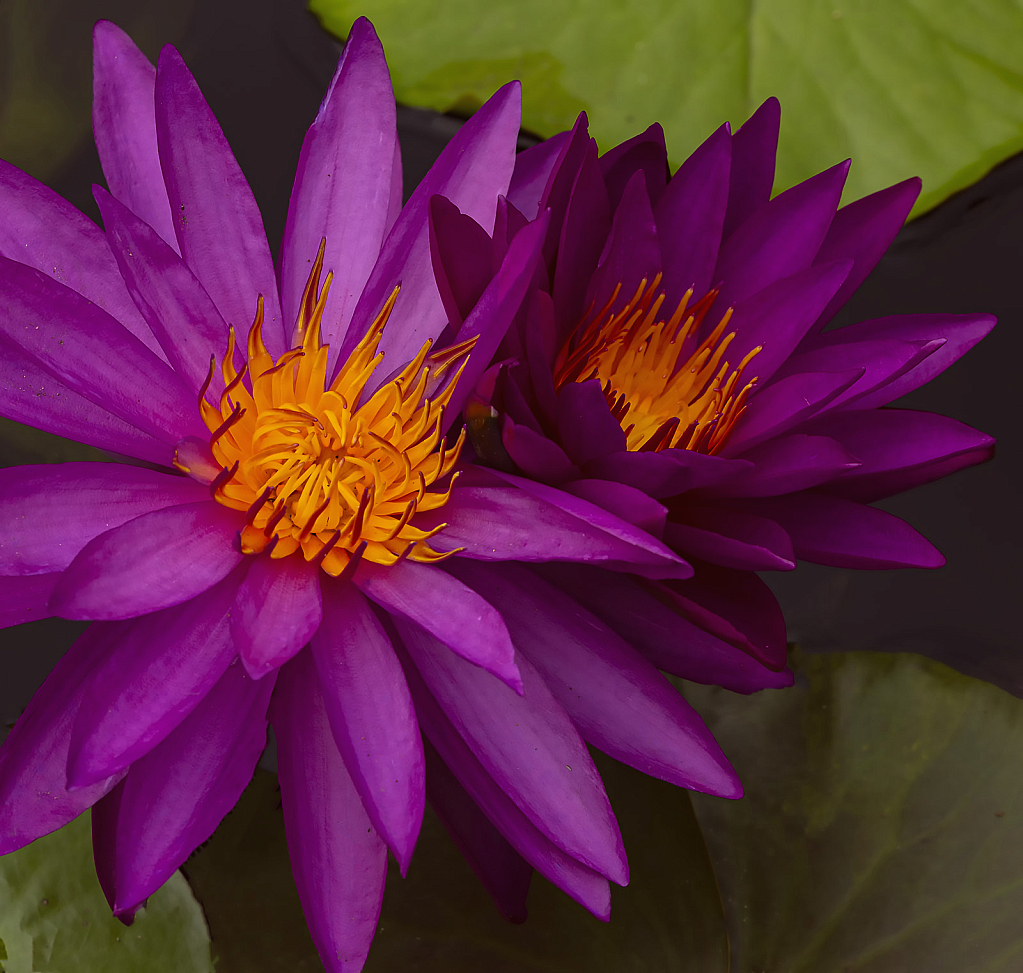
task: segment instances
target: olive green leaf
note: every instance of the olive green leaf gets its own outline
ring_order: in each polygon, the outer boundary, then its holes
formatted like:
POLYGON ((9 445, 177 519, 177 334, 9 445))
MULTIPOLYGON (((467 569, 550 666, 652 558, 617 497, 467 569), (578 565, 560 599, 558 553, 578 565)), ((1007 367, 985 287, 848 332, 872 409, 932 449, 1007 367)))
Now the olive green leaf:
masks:
POLYGON ((995 688, 917 656, 860 653, 797 658, 797 687, 739 699, 721 690, 694 687, 686 693, 708 722, 745 783, 746 799, 732 803, 694 794, 694 805, 709 846, 728 916, 733 970, 796 973, 893 973, 910 970, 931 973, 1012 973, 1023 966, 1023 702, 995 688))
POLYGON ((0 859, 0 968, 5 973, 213 973, 209 941, 203 914, 179 872, 154 895, 129 928, 113 918, 93 869, 90 820, 88 812, 58 831, 0 859))
POLYGON ((855 160, 846 193, 852 199, 917 174, 925 184, 916 212, 926 210, 1023 147, 1023 8, 1013 0, 772 0, 593 0, 557 4, 546 0, 440 0, 411 4, 398 0, 311 0, 310 7, 328 30, 343 38, 358 15, 372 18, 383 41, 400 101, 445 111, 471 109, 513 76, 524 82, 524 126, 545 137, 570 126, 579 110, 586 109, 599 144, 604 150, 658 121, 664 126, 671 158, 676 165, 724 120, 738 126, 767 96, 778 96, 784 109, 776 188, 783 189, 850 156, 855 160))

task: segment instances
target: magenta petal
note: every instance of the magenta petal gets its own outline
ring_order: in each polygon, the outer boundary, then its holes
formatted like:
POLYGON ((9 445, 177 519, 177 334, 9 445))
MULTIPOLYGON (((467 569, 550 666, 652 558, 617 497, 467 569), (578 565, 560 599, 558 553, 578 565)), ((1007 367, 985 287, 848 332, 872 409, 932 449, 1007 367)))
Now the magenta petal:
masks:
POLYGON ((507 200, 530 220, 535 219, 538 214, 540 199, 545 189, 551 172, 565 144, 570 137, 570 132, 562 132, 516 155, 514 170, 507 193, 507 200))
POLYGON ((503 916, 511 922, 520 923, 527 919, 526 898, 534 869, 521 856, 468 794, 434 748, 428 744, 425 748, 427 772, 427 792, 432 806, 456 845, 492 898, 503 916))
POLYGON ((424 807, 424 756, 418 724, 406 681, 390 640, 365 598, 349 582, 334 582, 324 592, 324 620, 310 644, 333 737, 373 825, 395 855, 403 876, 407 870, 422 822, 424 807))
POLYGON ((328 973, 357 973, 362 969, 375 932, 381 906, 387 862, 387 848, 372 826, 332 735, 311 654, 303 651, 281 669, 271 707, 271 717, 277 742, 281 798, 292 870, 310 933, 328 973))
MULTIPOLYGON (((222 360, 228 343, 228 327, 210 297, 185 263, 156 232, 113 197, 96 187, 94 193, 103 218, 109 244, 133 299, 156 336, 170 363, 187 387, 194 389, 197 394, 209 374, 211 357, 222 360)), ((214 391, 222 387, 222 383, 216 383, 214 391)))
POLYGON ((406 617, 417 623, 455 653, 497 677, 517 692, 521 692, 522 685, 515 659, 515 651, 501 616, 484 598, 439 568, 406 560, 390 566, 361 562, 354 581, 364 594, 391 613, 406 617))
POLYGON ((429 244, 428 203, 435 194, 445 196, 464 214, 482 226, 488 234, 493 231, 498 195, 506 193, 514 164, 514 150, 520 121, 520 91, 517 81, 504 86, 462 126, 412 194, 383 245, 382 251, 367 283, 337 358, 345 361, 399 281, 402 288, 379 348, 395 365, 411 360, 427 339, 435 339, 448 323, 434 278, 429 244))
POLYGON ((722 453, 726 458, 741 455, 754 446, 786 431, 819 412, 862 379, 867 369, 860 368, 842 372, 809 372, 784 377, 753 393, 748 401, 747 409, 740 417, 730 434, 722 453))
POLYGON ((674 610, 711 634, 749 653, 762 664, 774 670, 780 670, 786 665, 787 651, 785 623, 776 599, 764 582, 753 572, 736 570, 700 562, 692 579, 662 583, 646 582, 647 588, 674 610))
POLYGON ((516 424, 509 415, 505 415, 501 425, 501 441, 508 455, 520 472, 532 479, 551 484, 559 484, 579 476, 579 470, 558 443, 527 425, 516 424))
POLYGON ((266 323, 262 332, 270 351, 277 356, 286 348, 288 336, 279 305, 274 267, 259 209, 217 121, 178 52, 168 45, 161 52, 157 68, 155 111, 160 157, 181 255, 211 297, 225 321, 244 334, 255 313, 257 295, 263 296, 266 323))
POLYGON ((414 524, 427 529, 445 522, 447 526, 430 542, 437 550, 465 549, 465 556, 485 560, 565 560, 588 561, 619 569, 660 576, 690 576, 689 566, 655 538, 600 507, 552 487, 495 470, 467 469, 453 490, 452 497, 442 510, 416 516, 414 524))
POLYGON ((73 728, 68 756, 68 786, 86 786, 124 769, 163 740, 195 708, 237 654, 229 635, 228 614, 240 579, 237 573, 193 601, 109 628, 109 653, 91 680, 73 728))
POLYGON ((522 229, 512 241, 501 265, 456 334, 456 341, 476 340, 455 390, 446 408, 453 420, 461 412, 469 396, 493 359, 503 338, 522 305, 533 279, 548 223, 548 216, 544 213, 538 220, 522 229))
POLYGON ((52 610, 48 607, 52 592, 60 576, 60 571, 55 573, 0 577, 0 629, 53 616, 52 610))
POLYGON ((920 192, 922 184, 920 178, 912 178, 857 200, 838 210, 818 253, 816 262, 823 263, 846 258, 854 259, 854 266, 848 278, 819 317, 816 327, 823 327, 863 282, 889 247, 908 216, 920 192))
POLYGON ((0 161, 0 209, 4 213, 0 225, 0 254, 37 270, 68 287, 107 312, 155 354, 160 355, 158 344, 128 295, 101 230, 73 206, 43 184, 5 162, 0 161))
POLYGON ((318 566, 293 556, 275 560, 268 556, 262 556, 254 559, 238 591, 236 602, 231 614, 231 635, 246 670, 253 679, 258 679, 282 665, 307 644, 320 624, 322 613, 318 566))
POLYGON ((546 878, 605 922, 610 917, 610 891, 607 879, 567 854, 533 825, 523 811, 487 771, 445 714, 442 708, 426 687, 419 672, 403 652, 402 658, 419 721, 428 739, 457 780, 494 826, 525 860, 546 878))
POLYGON ((534 567, 534 571, 563 590, 621 636, 658 668, 685 679, 748 694, 765 688, 790 686, 794 680, 788 669, 777 672, 763 666, 748 653, 700 628, 672 609, 670 597, 656 598, 643 586, 644 582, 580 565, 545 564, 534 567))
POLYGON ((688 289, 692 287, 697 300, 715 283, 710 279, 718 257, 728 196, 732 141, 726 125, 711 135, 683 164, 672 178, 654 210, 664 259, 666 302, 670 314, 688 289))
MULTIPOLYGON (((758 210, 724 242, 713 275, 714 280, 723 281, 718 306, 723 308, 737 304, 773 283, 805 270, 813 263, 836 212, 848 170, 848 162, 844 162, 809 179, 780 194, 758 210)), ((827 302, 816 309, 806 328, 810 327, 827 302)))
POLYGON ((620 423, 612 416, 598 378, 582 382, 571 382, 562 388, 557 399, 557 422, 559 437, 566 451, 576 463, 584 464, 611 453, 627 450, 627 440, 620 423))
POLYGON ((699 488, 709 488, 727 481, 751 468, 748 462, 698 453, 683 449, 666 449, 661 451, 621 451, 605 455, 587 463, 585 471, 589 476, 620 482, 636 488, 655 498, 665 498, 699 488))
POLYGON ((171 368, 111 316, 84 297, 37 270, 0 257, 0 295, 5 309, 0 321, 0 333, 61 382, 103 408, 161 440, 172 443, 203 428, 195 402, 195 390, 186 387, 171 368))
POLYGON ((731 502, 753 513, 770 518, 780 524, 791 537, 796 556, 801 559, 844 568, 868 569, 942 566, 946 561, 932 544, 907 523, 885 511, 848 500, 809 492, 784 496, 731 502))
POLYGON ((584 313, 590 307, 600 308, 606 305, 616 290, 620 288, 614 307, 620 307, 631 297, 641 280, 652 281, 663 269, 661 246, 642 171, 632 175, 614 215, 612 227, 601 254, 599 263, 586 291, 586 298, 579 310, 584 313))
POLYGON ((591 479, 579 479, 564 485, 563 490, 611 512, 623 520, 635 525, 658 539, 662 539, 667 508, 640 490, 615 481, 591 479))
POLYGON ((74 559, 56 588, 51 605, 55 614, 65 618, 98 619, 129 618, 176 605, 204 592, 229 574, 243 558, 236 541, 240 524, 236 513, 211 500, 165 508, 140 516, 91 540, 74 559))
POLYGON ((781 437, 751 448, 742 454, 742 458, 754 463, 754 469, 717 487, 712 492, 715 497, 745 497, 779 495, 815 486, 856 469, 860 464, 860 459, 834 439, 819 435, 794 434, 781 437))
POLYGON ((858 399, 850 406, 859 409, 874 408, 886 404, 924 384, 945 370, 991 331, 997 320, 990 314, 943 315, 939 314, 920 314, 916 315, 898 315, 865 321, 827 332, 807 342, 808 349, 831 344, 853 343, 877 338, 924 342, 943 339, 945 343, 908 372, 900 374, 897 379, 858 399))
POLYGON ((379 253, 386 229, 395 158, 396 124, 394 96, 381 44, 370 22, 361 17, 354 22, 330 87, 303 142, 281 249, 281 299, 287 328, 296 321, 304 288, 322 238, 326 240, 324 271, 334 274, 323 317, 323 341, 339 347, 379 253))
POLYGON ((520 565, 504 564, 497 566, 477 565, 463 575, 497 605, 508 623, 517 647, 531 661, 588 743, 647 774, 687 788, 736 799, 743 793, 737 777, 707 727, 674 687, 644 657, 566 595, 520 565))
POLYGON ((769 201, 774 183, 776 155, 780 124, 780 103, 773 96, 765 101, 732 137, 730 182, 727 208, 722 235, 726 238, 742 223, 769 201))
POLYGON ((725 567, 751 571, 762 570, 791 570, 795 568, 795 558, 791 542, 785 531, 770 519, 712 504, 703 505, 683 503, 665 526, 664 540, 690 558, 695 558, 725 567))
MULTIPOLYGON (((97 801, 91 808, 91 825, 93 853, 96 875, 111 910, 115 910, 116 893, 117 845, 117 821, 124 784, 123 779, 111 791, 97 801)), ((119 913, 114 911, 114 916, 128 927, 133 923, 135 909, 119 913)))
POLYGON ((156 70, 125 32, 111 22, 102 20, 95 25, 93 36, 93 124, 96 146, 110 193, 156 231, 167 244, 177 250, 173 222, 158 151, 154 104, 156 70))
POLYGON ((60 382, 17 347, 0 339, 0 414, 5 417, 66 438, 102 449, 169 467, 173 457, 173 446, 122 420, 60 382))
POLYGON ((430 691, 487 772, 544 835, 574 858, 619 884, 627 884, 628 872, 620 834, 601 780, 573 724, 534 668, 525 659, 518 660, 525 691, 522 696, 447 651, 444 646, 418 627, 396 617, 395 622, 402 639, 430 691))
MULTIPOLYGON (((267 740, 267 708, 274 683, 273 677, 255 683, 236 662, 229 667, 196 707, 161 743, 134 763, 119 786, 120 798, 112 816, 115 848, 113 912, 130 913, 158 889, 202 842, 206 841, 249 783, 267 740)), ((94 833, 100 808, 93 811, 94 833)))
POLYGON ((96 624, 87 629, 60 660, 17 721, 0 748, 0 854, 7 854, 67 824, 114 787, 122 775, 118 774, 87 787, 70 791, 66 787, 67 757, 72 728, 92 672, 106 658, 110 637, 120 625, 96 624))
POLYGON ((434 196, 429 203, 429 236, 431 256, 436 282, 448 320, 448 327, 456 332, 478 301, 494 274, 494 245, 490 237, 477 222, 462 214, 444 196, 434 196))
POLYGON ((666 147, 663 130, 659 123, 654 123, 643 132, 608 150, 598 159, 612 209, 617 207, 631 178, 638 172, 643 176, 648 197, 652 203, 657 203, 668 184, 669 172, 666 147))
POLYGON ((6 527, 0 537, 0 574, 34 574, 64 570, 87 543, 100 534, 144 514, 170 506, 202 500, 208 493, 202 486, 188 479, 146 469, 115 464, 82 462, 57 465, 25 466, 0 470, 0 520, 6 527))

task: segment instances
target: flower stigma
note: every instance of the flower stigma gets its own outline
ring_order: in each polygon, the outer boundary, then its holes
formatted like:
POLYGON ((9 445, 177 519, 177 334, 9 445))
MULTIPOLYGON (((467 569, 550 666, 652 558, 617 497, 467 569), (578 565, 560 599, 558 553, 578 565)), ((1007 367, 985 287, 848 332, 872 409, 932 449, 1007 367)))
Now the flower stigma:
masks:
POLYGON ((722 448, 758 379, 756 377, 739 387, 745 370, 762 346, 754 347, 734 369, 724 355, 736 332, 725 333, 733 311, 730 307, 703 341, 697 339, 700 327, 719 291, 712 290, 690 308, 693 291, 690 287, 669 319, 659 315, 665 296, 660 289, 661 273, 650 282, 643 278, 632 298, 619 311, 611 312, 622 289, 619 283, 607 303, 598 310, 591 309, 556 356, 553 382, 557 390, 569 383, 599 379, 611 413, 623 428, 629 451, 658 451, 668 448, 681 448, 711 454, 722 448))
POLYGON ((221 472, 209 487, 218 502, 247 514, 240 538, 242 552, 282 558, 297 552, 335 577, 360 557, 388 566, 404 558, 435 563, 456 552, 436 552, 428 542, 445 524, 424 532, 410 522, 417 512, 441 508, 449 499, 457 472, 443 490, 428 489, 452 472, 465 440, 464 428, 453 445, 445 446, 443 414, 475 343, 475 337, 430 356, 431 340, 427 340, 413 360, 366 398, 367 383, 385 356, 377 348, 398 293, 397 287, 328 388, 327 377, 329 346, 321 341, 321 321, 332 277, 329 272, 319 288, 325 245, 322 241, 302 298, 296 329, 296 345, 274 360, 262 341, 263 301, 260 295, 248 339, 246 360, 239 371, 235 367, 235 335, 232 327, 221 367, 225 387, 215 407, 205 397, 214 373, 214 362, 198 399, 203 420, 210 432, 210 447, 221 472))

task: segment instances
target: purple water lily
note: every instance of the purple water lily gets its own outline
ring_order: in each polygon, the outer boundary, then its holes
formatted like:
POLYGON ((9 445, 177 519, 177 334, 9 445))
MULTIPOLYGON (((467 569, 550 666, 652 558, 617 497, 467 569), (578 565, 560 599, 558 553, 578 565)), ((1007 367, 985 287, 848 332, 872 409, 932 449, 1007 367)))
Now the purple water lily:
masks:
POLYGON ((452 317, 438 291, 432 267, 430 201, 443 197, 488 233, 504 218, 519 123, 518 86, 503 87, 462 129, 403 208, 393 93, 380 44, 368 21, 359 20, 301 152, 279 263, 274 266, 256 203, 214 117, 177 52, 167 47, 155 69, 117 27, 101 22, 95 32, 95 135, 109 190, 95 190, 106 231, 16 168, 0 163, 1 414, 128 459, 0 470, 0 623, 10 625, 53 615, 92 622, 42 686, 0 749, 0 853, 12 852, 91 808, 97 871, 112 908, 125 922, 212 831, 250 780, 271 722, 276 734, 284 818, 296 881, 316 946, 329 970, 361 970, 377 924, 389 848, 404 873, 418 836, 426 792, 502 909, 519 917, 534 868, 602 918, 609 914, 609 883, 629 878, 618 827, 584 741, 667 781, 732 798, 741 793, 734 773, 703 724, 650 661, 553 584, 516 562, 600 564, 629 586, 617 604, 627 611, 632 574, 657 579, 690 576, 690 567, 659 540, 587 498, 465 464, 457 419, 527 295, 545 241, 546 217, 523 228, 498 255, 488 283, 452 317))
POLYGON ((776 601, 755 571, 794 569, 797 558, 847 568, 937 567, 945 562, 933 546, 904 521, 868 504, 990 458, 993 438, 944 416, 885 406, 943 371, 985 335, 995 323, 991 315, 898 315, 827 330, 831 318, 872 270, 904 222, 921 187, 915 178, 839 208, 848 163, 840 164, 771 199, 780 109, 772 98, 732 136, 727 125, 714 132, 671 177, 659 125, 600 156, 582 117, 575 128, 520 155, 494 242, 443 200, 435 203, 435 262, 449 306, 465 306, 488 278, 484 259, 464 257, 501 247, 540 213, 549 222, 535 292, 469 408, 479 454, 493 465, 585 498, 658 536, 696 568, 693 578, 636 581, 626 604, 622 582, 598 567, 538 569, 668 671, 742 691, 785 682, 785 626, 776 601), (763 664, 731 675, 722 642, 763 664), (676 632, 690 644, 679 648, 664 637, 674 618, 686 620, 676 632))

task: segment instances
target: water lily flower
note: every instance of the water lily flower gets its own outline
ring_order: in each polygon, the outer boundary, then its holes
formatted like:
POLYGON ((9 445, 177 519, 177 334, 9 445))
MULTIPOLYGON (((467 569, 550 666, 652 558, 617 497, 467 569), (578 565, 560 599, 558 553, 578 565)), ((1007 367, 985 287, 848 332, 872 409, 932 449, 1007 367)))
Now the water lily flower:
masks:
POLYGON ((54 615, 93 622, 51 673, 0 749, 0 853, 8 853, 62 826, 91 806, 97 871, 112 908, 126 921, 216 827, 251 778, 271 722, 276 735, 283 813, 295 879, 315 943, 328 970, 361 970, 376 928, 389 849, 403 871, 409 866, 427 793, 504 911, 518 916, 534 868, 604 919, 609 913, 609 882, 626 883, 629 873, 617 824, 584 740, 665 780, 733 798, 741 793, 735 774, 702 722, 648 659, 525 563, 585 562, 624 577, 687 578, 691 568, 662 542, 586 497, 466 464, 459 416, 529 291, 546 237, 546 216, 517 232, 474 299, 450 314, 432 271, 437 232, 430 215, 440 198, 488 234, 505 221, 519 122, 518 86, 503 87, 459 132, 403 208, 393 92, 379 40, 366 20, 359 20, 301 151, 278 266, 274 265, 256 202, 208 105, 177 52, 166 47, 155 70, 121 30, 104 21, 96 26, 94 128, 108 189, 96 189, 104 230, 22 171, 0 163, 0 414, 117 454, 127 462, 31 466, 0 471, 0 623, 10 625, 54 615))
MULTIPOLYGON (((989 458, 994 440, 954 419, 888 405, 943 371, 992 329, 994 318, 986 314, 895 315, 829 330, 828 323, 875 266, 908 215, 921 186, 914 178, 838 208, 849 163, 841 164, 771 198, 780 110, 771 98, 734 135, 722 125, 671 176, 659 125, 599 156, 582 116, 574 129, 524 152, 516 164, 503 231, 509 237, 539 215, 549 219, 542 271, 527 313, 509 334, 469 410, 480 456, 494 465, 586 498, 657 535, 696 568, 691 579, 636 582, 626 604, 622 585, 599 567, 537 569, 645 651, 663 670, 737 689, 752 688, 745 673, 736 685, 708 655, 668 648, 662 636, 674 615, 691 624, 724 663, 722 641, 747 653, 769 670, 785 666, 785 627, 777 603, 755 571, 793 569, 798 559, 849 568, 937 567, 945 562, 932 545, 904 521, 869 504, 989 458)), ((462 250, 484 251, 487 236, 447 213, 438 269, 462 265, 462 250)), ((480 273, 467 284, 452 273, 446 289, 463 301, 486 280, 480 273)))

